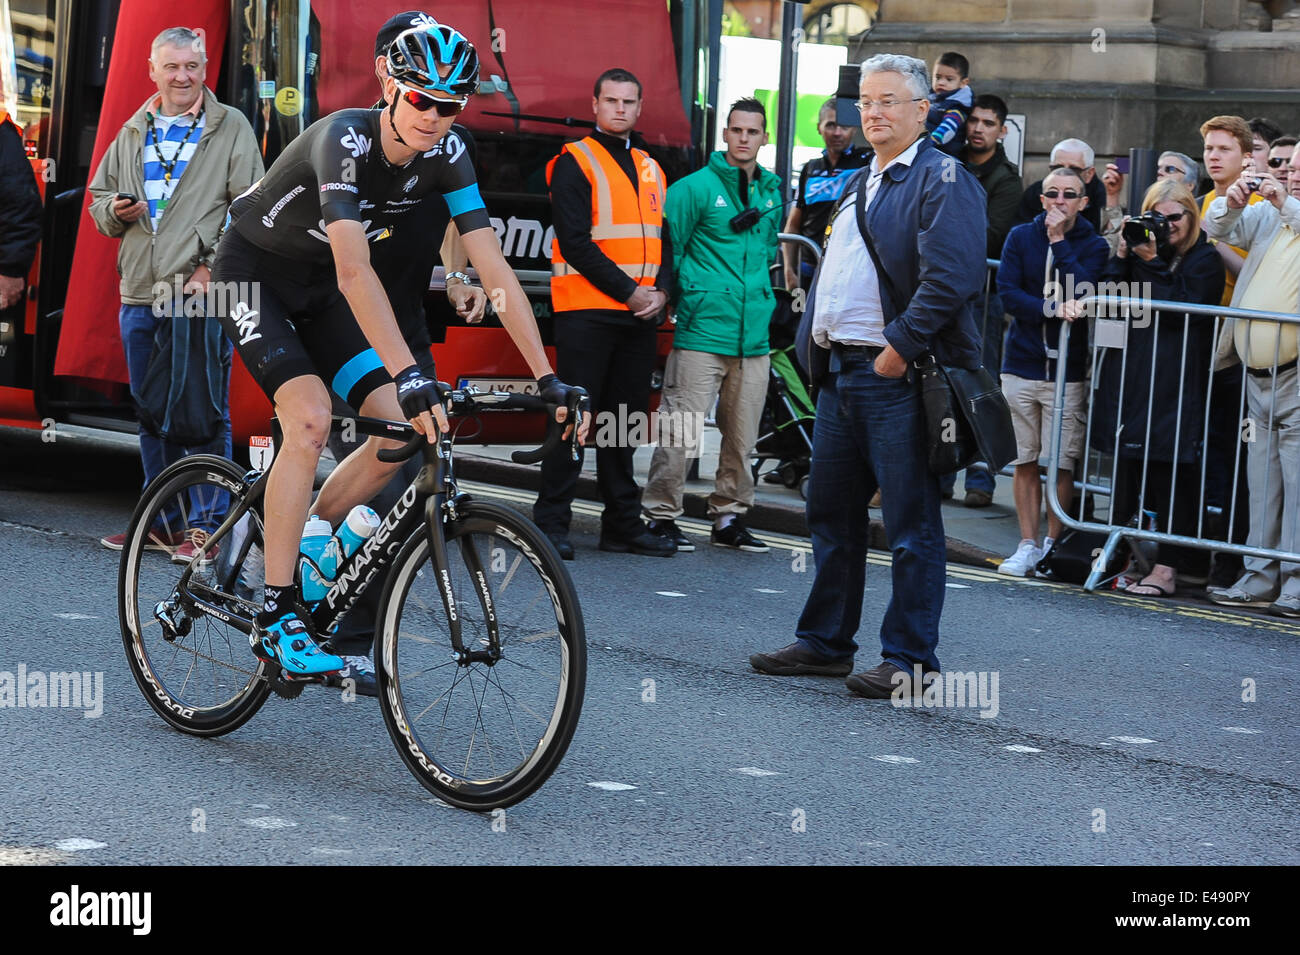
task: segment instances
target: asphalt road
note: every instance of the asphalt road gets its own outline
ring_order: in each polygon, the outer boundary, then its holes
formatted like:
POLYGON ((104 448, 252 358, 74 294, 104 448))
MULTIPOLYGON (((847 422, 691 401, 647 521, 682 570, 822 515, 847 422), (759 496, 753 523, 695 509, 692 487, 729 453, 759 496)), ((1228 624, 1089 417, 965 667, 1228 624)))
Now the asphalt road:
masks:
MULTIPOLYGON (((806 540, 769 535, 768 556, 713 549, 691 524, 701 546, 669 560, 603 554, 595 549, 596 512, 588 506, 574 531, 579 557, 570 567, 583 605, 591 649, 586 704, 576 737, 560 769, 538 793, 496 818, 451 809, 427 794, 401 765, 373 699, 344 702, 339 692, 311 687, 295 702, 274 698, 240 731, 211 741, 169 730, 145 703, 126 666, 116 614, 117 557, 98 545, 99 535, 124 529, 138 492, 139 462, 123 443, 67 434, 48 444, 35 434, 0 429, 0 673, 73 670, 103 673, 102 715, 87 719, 80 710, 0 707, 0 862, 152 863, 585 863, 1294 864, 1300 860, 1296 712, 1300 705, 1300 625, 1148 600, 1101 595, 954 565, 949 569, 940 655, 946 670, 984 673, 989 691, 981 707, 900 709, 851 697, 839 679, 765 677, 748 668, 749 653, 787 644, 812 577, 806 540)), ((858 667, 878 662, 875 629, 890 588, 885 558, 872 554, 858 667)))

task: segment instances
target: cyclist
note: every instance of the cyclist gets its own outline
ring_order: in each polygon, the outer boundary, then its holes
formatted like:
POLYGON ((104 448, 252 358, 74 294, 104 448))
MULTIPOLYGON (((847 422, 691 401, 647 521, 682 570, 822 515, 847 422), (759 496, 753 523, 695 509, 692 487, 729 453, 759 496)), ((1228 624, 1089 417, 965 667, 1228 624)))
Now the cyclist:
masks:
MULTIPOLYGON (((320 119, 289 145, 259 182, 231 205, 230 225, 220 244, 213 276, 232 302, 221 321, 250 372, 274 404, 284 432, 265 492, 265 601, 250 638, 255 654, 297 674, 319 674, 343 669, 345 661, 317 647, 307 613, 293 591, 294 568, 318 459, 329 432, 331 404, 326 385, 364 416, 406 419, 431 442, 448 427, 433 379, 421 371, 398 328, 384 288, 371 265, 371 246, 431 241, 412 227, 409 213, 428 197, 441 195, 486 286, 504 293, 501 321, 538 380, 541 397, 563 406, 573 390, 552 374, 528 303, 502 253, 479 194, 472 165, 436 148, 477 86, 478 58, 474 47, 458 30, 431 22, 400 33, 388 48, 383 110, 345 109, 320 119)), ((316 513, 332 522, 381 489, 398 466, 381 463, 373 452, 396 443, 370 438, 365 449, 341 462, 320 492, 316 513)))

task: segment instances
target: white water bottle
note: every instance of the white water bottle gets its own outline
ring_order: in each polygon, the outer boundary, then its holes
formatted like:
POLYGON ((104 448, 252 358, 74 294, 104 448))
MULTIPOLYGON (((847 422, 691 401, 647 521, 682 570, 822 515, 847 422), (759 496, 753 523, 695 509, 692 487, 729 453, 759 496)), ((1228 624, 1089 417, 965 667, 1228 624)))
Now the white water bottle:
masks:
POLYGON ((353 508, 339 528, 336 536, 341 548, 340 564, 350 558, 378 528, 381 522, 379 515, 367 505, 358 505, 353 508))
POLYGON ((305 525, 300 551, 303 556, 316 564, 315 568, 307 559, 300 559, 300 571, 302 594, 305 603, 309 606, 316 604, 325 597, 337 571, 338 559, 338 543, 334 538, 328 522, 313 514, 305 525))

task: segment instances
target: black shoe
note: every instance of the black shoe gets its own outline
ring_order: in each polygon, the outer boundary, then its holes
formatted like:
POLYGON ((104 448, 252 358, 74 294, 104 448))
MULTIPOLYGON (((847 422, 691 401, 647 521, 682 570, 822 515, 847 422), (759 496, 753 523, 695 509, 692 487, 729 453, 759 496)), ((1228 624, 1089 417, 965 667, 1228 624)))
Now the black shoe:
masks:
POLYGON ((571 561, 575 560, 575 550, 567 534, 563 532, 545 532, 561 558, 566 561, 571 561))
POLYGON ((711 532, 711 543, 717 546, 730 548, 755 553, 766 553, 770 550, 767 545, 753 536, 744 526, 738 517, 721 530, 714 526, 711 532))
POLYGON ((672 519, 664 520, 652 520, 648 522, 647 527, 648 531, 673 542, 678 552, 694 552, 695 544, 680 529, 672 519))
POLYGON ((344 688, 346 680, 351 680, 356 694, 371 697, 378 697, 378 688, 372 660, 368 655, 343 656, 348 666, 341 671, 327 675, 324 682, 326 686, 344 688))
POLYGON ((835 677, 846 677, 852 672, 852 658, 842 661, 836 661, 815 653, 796 642, 778 650, 767 653, 755 653, 749 659, 750 665, 759 672, 774 675, 786 676, 795 675, 819 675, 835 677))
POLYGON ((670 557, 674 555, 677 549, 673 541, 653 533, 643 528, 634 538, 621 538, 615 537, 602 530, 598 545, 600 550, 616 553, 631 553, 645 556, 670 557))

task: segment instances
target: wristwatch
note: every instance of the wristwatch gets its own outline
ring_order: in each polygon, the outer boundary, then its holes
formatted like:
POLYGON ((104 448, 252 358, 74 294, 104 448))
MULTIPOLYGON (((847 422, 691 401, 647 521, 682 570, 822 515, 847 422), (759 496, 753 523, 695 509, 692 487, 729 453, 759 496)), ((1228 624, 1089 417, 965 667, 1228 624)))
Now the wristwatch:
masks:
POLYGON ((449 285, 454 278, 467 286, 471 284, 470 277, 468 274, 462 271, 453 271, 446 273, 445 284, 449 285))

